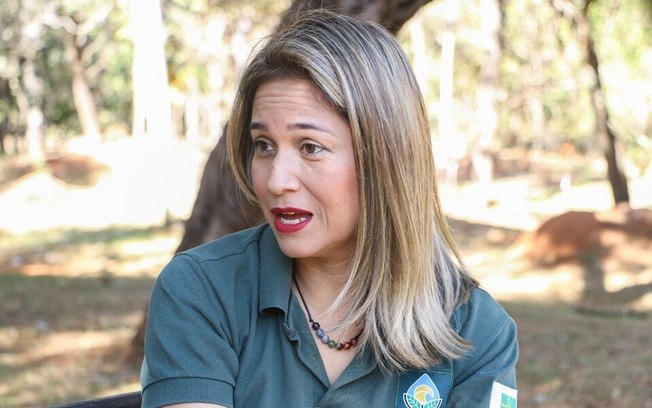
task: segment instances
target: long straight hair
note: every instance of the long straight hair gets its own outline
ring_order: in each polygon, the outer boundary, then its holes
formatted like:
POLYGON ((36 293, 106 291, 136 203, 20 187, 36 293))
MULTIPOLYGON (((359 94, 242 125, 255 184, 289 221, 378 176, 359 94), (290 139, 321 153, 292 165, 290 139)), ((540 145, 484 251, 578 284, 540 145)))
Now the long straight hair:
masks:
POLYGON ((373 351, 381 368, 391 371, 430 367, 443 359, 457 359, 471 346, 456 334, 449 321, 455 307, 466 300, 471 287, 477 284, 467 271, 456 248, 440 205, 427 116, 420 90, 404 52, 391 34, 377 24, 319 10, 301 13, 270 37, 249 63, 242 76, 227 131, 227 146, 229 159, 239 185, 251 199, 255 200, 250 175, 250 166, 253 150, 248 128, 251 118, 253 101, 258 85, 272 78, 293 78, 309 80, 350 124, 357 171, 360 208, 353 262, 348 280, 332 307, 344 317, 337 330, 356 324, 364 328, 360 342, 373 351))

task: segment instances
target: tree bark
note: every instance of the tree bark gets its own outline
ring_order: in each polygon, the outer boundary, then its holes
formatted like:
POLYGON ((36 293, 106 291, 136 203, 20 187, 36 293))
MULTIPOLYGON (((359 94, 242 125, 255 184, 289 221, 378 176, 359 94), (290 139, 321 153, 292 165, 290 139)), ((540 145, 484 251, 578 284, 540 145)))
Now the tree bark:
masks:
POLYGON ((207 160, 191 215, 185 224, 185 230, 182 240, 174 253, 181 252, 222 236, 259 224, 264 220, 258 207, 245 198, 239 189, 230 168, 226 154, 226 139, 224 133, 207 160))
POLYGON ((361 18, 379 23, 395 35, 407 21, 423 6, 432 0, 294 0, 286 13, 283 20, 302 10, 317 9, 322 8, 332 10, 341 14, 361 18))
POLYGON ((44 159, 43 145, 44 139, 44 114, 41 106, 43 94, 43 80, 37 75, 34 60, 30 59, 25 59, 21 65, 23 82, 22 83, 26 96, 27 103, 25 141, 26 139, 28 156, 32 163, 41 163, 44 159))
POLYGON ((600 76, 599 62, 590 28, 590 23, 588 13, 593 0, 586 0, 582 12, 582 16, 584 24, 587 63, 593 71, 595 79, 590 91, 591 95, 591 99, 595 114, 595 122, 596 134, 607 139, 604 153, 607 164, 607 177, 611 187, 615 206, 621 203, 629 203, 630 199, 627 179, 620 165, 618 145, 618 138, 614 130, 610 124, 609 112, 606 106, 606 99, 603 92, 600 76))
POLYGON ((466 150, 466 144, 463 138, 456 133, 454 110, 454 67, 456 47, 456 26, 460 11, 457 0, 445 0, 449 11, 444 18, 446 22, 445 28, 441 34, 441 56, 439 70, 439 81, 440 85, 439 96, 438 123, 439 148, 435 150, 440 152, 444 168, 444 178, 450 185, 456 185, 458 181, 459 166, 460 160, 464 155, 466 150))
MULTIPOLYGON (((185 224, 185 231, 181 242, 176 252, 185 250, 227 234, 260 223, 263 219, 258 208, 249 202, 242 196, 226 161, 225 138, 221 137, 217 145, 211 153, 206 163, 196 200, 190 217, 185 224)), ((324 8, 333 10, 343 14, 364 18, 379 23, 395 34, 416 11, 431 0, 329 0, 310 0, 304 1, 294 0, 282 19, 280 24, 300 10, 324 8)), ((147 317, 145 309, 141 323, 132 341, 132 346, 127 358, 132 364, 142 361, 144 337, 147 317)))
POLYGON ((36 14, 31 21, 23 26, 21 34, 21 39, 19 47, 20 75, 21 80, 19 86, 24 97, 22 102, 24 106, 21 110, 25 117, 26 128, 25 133, 25 139, 27 146, 28 157, 32 163, 40 163, 45 159, 43 150, 45 117, 42 109, 44 88, 43 79, 38 75, 36 66, 37 52, 42 45, 43 23, 43 14, 36 14))
POLYGON ((472 154, 472 162, 482 194, 481 199, 488 205, 491 201, 491 186, 493 179, 493 157, 492 146, 498 122, 497 103, 497 95, 499 83, 499 69, 502 50, 501 42, 502 20, 502 5, 500 0, 481 0, 481 24, 484 41, 485 56, 481 65, 480 82, 477 93, 477 97, 480 126, 480 136, 472 154))
POLYGON ((72 91, 74 104, 79 118, 82 131, 85 137, 95 140, 99 140, 101 133, 95 102, 87 80, 84 63, 82 60, 82 53, 76 43, 76 36, 71 33, 66 33, 66 49, 68 60, 72 70, 73 75, 72 82, 72 91))
POLYGON ((137 136, 146 135, 151 135, 161 139, 173 139, 171 102, 169 96, 167 66, 164 50, 165 38, 161 9, 159 0, 131 0, 131 16, 134 46, 133 69, 133 118, 132 133, 137 136))
POLYGON ((595 133, 597 138, 604 138, 606 145, 604 153, 607 164, 607 179, 610 184, 615 205, 622 203, 629 204, 630 199, 627 179, 620 165, 618 137, 610 124, 609 112, 606 106, 606 99, 603 92, 600 73, 599 59, 596 52, 595 45, 591 32, 590 22, 588 13, 593 0, 585 0, 579 11, 573 1, 559 1, 551 0, 552 7, 560 15, 569 19, 576 31, 579 41, 585 45, 586 63, 592 70, 594 74, 594 81, 590 89, 591 101, 595 116, 595 133))

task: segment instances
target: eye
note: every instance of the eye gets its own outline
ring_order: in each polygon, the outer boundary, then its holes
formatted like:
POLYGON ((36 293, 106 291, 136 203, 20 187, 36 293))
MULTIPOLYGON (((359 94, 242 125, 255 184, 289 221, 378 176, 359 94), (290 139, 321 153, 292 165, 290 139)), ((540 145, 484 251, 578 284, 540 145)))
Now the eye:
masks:
POLYGON ((258 139, 253 142, 254 147, 254 151, 257 153, 263 153, 272 151, 273 149, 272 145, 270 143, 263 139, 258 139))
POLYGON ((306 153, 310 155, 316 154, 319 153, 324 150, 324 148, 316 144, 312 143, 306 143, 302 144, 301 149, 306 153))

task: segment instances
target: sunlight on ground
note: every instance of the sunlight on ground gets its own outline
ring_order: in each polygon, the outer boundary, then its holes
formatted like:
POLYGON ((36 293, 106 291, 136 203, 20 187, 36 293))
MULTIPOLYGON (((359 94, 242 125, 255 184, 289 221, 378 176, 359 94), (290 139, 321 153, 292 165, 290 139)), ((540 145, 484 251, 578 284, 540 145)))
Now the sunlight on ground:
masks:
POLYGON ((181 142, 155 143, 138 140, 124 140, 78 149, 77 154, 83 153, 108 166, 109 170, 100 176, 96 184, 90 188, 67 184, 43 170, 26 175, 9 186, 4 188, 0 197, 0 229, 16 234, 59 227, 96 229, 119 225, 139 226, 163 224, 168 216, 183 219, 188 217, 193 204, 207 152, 181 142))
MULTIPOLYGON (((0 319, 0 406, 37 406, 138 390, 138 367, 125 365, 123 360, 141 316, 153 280, 170 258, 184 233, 181 221, 189 216, 208 152, 182 143, 155 145, 136 140, 122 140, 97 146, 80 144, 73 152, 91 156, 108 167, 92 186, 83 187, 65 183, 42 168, 0 188, 0 278, 0 292, 10 300, 2 304, 0 319), (3 292, 3 285, 12 292, 3 292)), ((579 265, 565 264, 549 268, 529 265, 509 250, 521 231, 532 231, 546 218, 572 209, 602 211, 611 207, 611 194, 605 182, 591 182, 573 186, 561 195, 554 174, 527 174, 498 179, 489 190, 473 182, 441 186, 441 198, 447 215, 458 221, 452 224, 466 262, 487 290, 520 313, 527 301, 555 307, 580 301, 584 287, 584 272, 579 265)), ((575 319, 565 311, 555 311, 559 316, 538 316, 536 308, 529 320, 519 322, 523 333, 541 337, 541 348, 534 352, 524 347, 527 360, 521 370, 532 383, 530 403, 544 407, 566 383, 556 372, 569 370, 556 364, 559 356, 540 353, 552 342, 545 337, 557 319, 575 319)), ((652 282, 652 255, 633 247, 623 247, 606 264, 605 289, 611 292, 652 282), (632 269, 626 260, 635 259, 648 266, 632 269)), ((632 203, 639 207, 652 207, 652 174, 630 180, 632 203)), ((652 294, 647 294, 632 306, 637 310, 652 311, 652 294)), ((570 341, 554 338, 566 347, 570 341)), ((635 321, 636 330, 647 323, 635 321)), ((589 321, 586 331, 593 330, 589 321)))
POLYGON ((125 329, 109 331, 77 331, 59 332, 51 334, 36 341, 30 349, 20 355, 10 356, 3 356, 2 363, 10 366, 16 366, 33 364, 47 359, 51 359, 73 353, 86 353, 95 349, 103 349, 110 346, 120 339, 128 340, 133 335, 132 330, 125 329))
POLYGON ((570 268, 562 268, 564 269, 543 274, 538 271, 534 271, 514 276, 495 274, 491 274, 480 278, 482 284, 488 291, 501 300, 536 300, 566 302, 571 303, 577 301, 583 288, 582 280, 577 271, 570 268))

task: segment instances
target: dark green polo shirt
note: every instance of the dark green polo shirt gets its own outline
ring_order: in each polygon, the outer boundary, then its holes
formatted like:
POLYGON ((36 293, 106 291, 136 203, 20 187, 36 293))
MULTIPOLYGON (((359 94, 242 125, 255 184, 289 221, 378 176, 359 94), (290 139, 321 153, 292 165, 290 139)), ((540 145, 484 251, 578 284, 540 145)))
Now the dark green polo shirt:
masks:
POLYGON ((515 366, 518 355, 515 323, 484 290, 474 289, 470 301, 456 309, 452 322, 459 334, 474 344, 473 352, 461 360, 445 361, 429 370, 404 372, 396 375, 385 375, 378 368, 369 350, 362 349, 334 384, 330 384, 310 328, 298 301, 291 292, 292 261, 280 251, 273 233, 265 224, 201 246, 175 256, 158 277, 151 296, 141 380, 143 389, 143 407, 153 407, 186 402, 204 402, 239 408, 322 407, 397 407, 403 408, 488 407, 495 381, 510 389, 515 387, 515 366))

